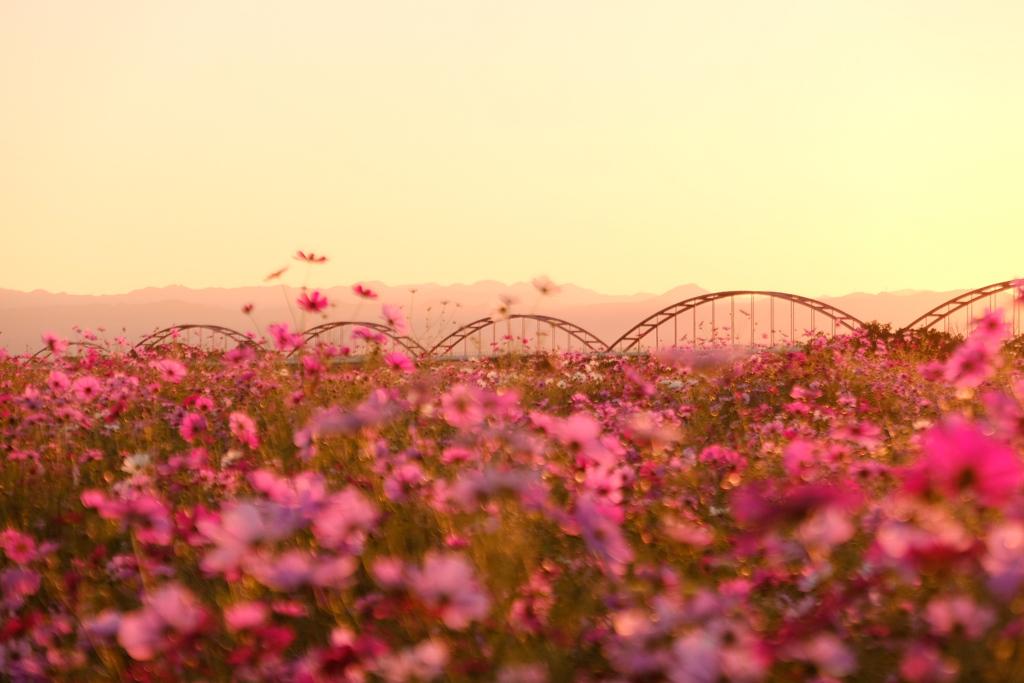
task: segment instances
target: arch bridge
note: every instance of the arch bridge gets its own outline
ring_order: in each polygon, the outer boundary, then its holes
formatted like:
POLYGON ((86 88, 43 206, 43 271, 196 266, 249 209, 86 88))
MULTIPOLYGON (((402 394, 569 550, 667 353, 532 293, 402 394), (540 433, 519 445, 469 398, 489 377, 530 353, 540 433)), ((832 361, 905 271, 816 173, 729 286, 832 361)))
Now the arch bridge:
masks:
POLYGON ((839 331, 851 332, 863 326, 862 321, 838 308, 810 298, 781 292, 753 290, 734 290, 696 296, 664 308, 638 323, 610 345, 610 350, 621 352, 640 351, 645 343, 652 348, 661 348, 666 341, 668 346, 683 344, 745 344, 752 346, 775 346, 777 336, 793 344, 800 332, 813 334, 817 329, 817 315, 827 320, 833 336, 839 331), (761 328, 762 342, 757 341, 758 318, 764 323, 767 317, 767 326, 761 328))
POLYGON ((135 345, 134 349, 150 349, 170 343, 179 343, 198 347, 205 350, 227 350, 231 348, 244 345, 261 348, 260 344, 254 337, 223 326, 203 324, 182 325, 165 328, 145 336, 141 342, 135 345))
POLYGON ((1021 332, 1021 295, 1024 295, 1024 280, 1009 280, 972 290, 956 296, 931 309, 906 326, 903 330, 919 329, 923 330, 936 329, 941 325, 943 332, 968 334, 972 328, 974 319, 986 310, 1009 309, 1006 315, 1013 337, 1018 336, 1021 332), (963 327, 959 323, 962 315, 964 322, 963 327))
POLYGON ((421 344, 411 337, 396 335, 390 327, 379 323, 354 321, 341 321, 321 324, 306 331, 302 336, 306 342, 324 341, 332 344, 332 339, 336 339, 339 345, 346 345, 346 338, 354 349, 355 343, 352 333, 356 328, 364 328, 382 335, 390 341, 392 352, 396 347, 400 347, 414 358, 425 356, 429 353, 421 344))
POLYGON ((553 352, 558 346, 558 335, 565 333, 566 344, 564 349, 572 351, 574 339, 578 349, 590 352, 603 352, 608 350, 607 345, 596 336, 578 325, 552 316, 529 314, 513 314, 504 319, 482 318, 459 328, 433 346, 429 353, 433 356, 447 357, 458 354, 458 346, 462 345, 462 356, 489 354, 484 350, 485 338, 489 336, 488 345, 495 353, 503 346, 520 348, 525 351, 538 350, 548 345, 553 352), (532 338, 528 336, 531 326, 535 334, 532 338), (472 342, 475 353, 470 353, 469 347, 472 342), (533 347, 528 347, 531 339, 535 342, 533 347), (484 333, 490 327, 490 336, 484 333), (503 326, 503 333, 498 333, 503 326))

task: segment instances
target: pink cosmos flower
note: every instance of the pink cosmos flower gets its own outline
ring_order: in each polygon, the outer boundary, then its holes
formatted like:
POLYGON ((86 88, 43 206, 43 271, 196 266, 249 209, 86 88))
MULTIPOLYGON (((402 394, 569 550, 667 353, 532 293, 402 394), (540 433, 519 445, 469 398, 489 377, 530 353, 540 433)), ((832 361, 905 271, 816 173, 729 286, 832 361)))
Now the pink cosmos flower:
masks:
POLYGON ((555 284, 546 276, 541 276, 532 280, 533 286, 537 289, 540 294, 544 296, 557 294, 561 291, 561 287, 555 284))
POLYGON ((400 307, 393 305, 386 304, 382 306, 382 318, 385 322, 395 333, 398 337, 405 337, 409 335, 411 330, 403 312, 400 307))
POLYGON ((261 540, 279 540, 291 534, 295 527, 294 515, 273 503, 266 503, 259 506, 252 503, 233 503, 225 506, 219 519, 206 518, 196 522, 196 529, 201 535, 214 543, 216 547, 208 551, 201 561, 200 566, 204 572, 223 573, 230 579, 237 578, 239 567, 246 562, 254 551, 253 546, 261 540))
POLYGON ((971 337, 953 352, 945 364, 944 377, 958 388, 975 388, 994 375, 1002 362, 1002 357, 984 340, 977 337, 971 337))
POLYGON ((357 284, 352 286, 352 291, 359 297, 365 299, 374 300, 378 298, 377 294, 368 288, 364 288, 361 284, 357 284))
POLYGON ((288 592, 310 582, 313 560, 309 552, 295 549, 288 551, 277 557, 265 558, 259 555, 250 555, 245 567, 247 572, 262 584, 277 591, 288 592))
POLYGON ((29 564, 36 556, 36 545, 33 538, 14 529, 9 528, 0 533, 0 547, 11 561, 21 565, 29 564))
POLYGON ((187 373, 186 367, 179 362, 172 359, 164 359, 157 361, 151 361, 150 366, 157 370, 160 374, 162 380, 173 383, 180 383, 187 373))
POLYGON ((49 373, 47 383, 51 390, 55 393, 61 393, 66 390, 71 386, 71 382, 66 374, 58 370, 54 370, 49 373))
POLYGON ((381 345, 386 344, 386 338, 382 333, 360 326, 353 326, 351 334, 354 339, 362 339, 370 343, 381 345))
POLYGON ((431 550, 425 556, 422 570, 413 571, 409 581, 410 589, 429 607, 438 611, 440 618, 449 628, 460 630, 468 626, 470 622, 483 619, 490 611, 490 600, 477 581, 473 567, 462 554, 441 554, 431 550))
POLYGON ((441 397, 441 411, 444 418, 450 425, 462 429, 468 429, 483 421, 482 397, 479 388, 468 385, 459 384, 452 387, 450 391, 441 397))
POLYGON ((361 554, 366 537, 375 527, 380 514, 375 505, 355 488, 348 487, 330 497, 316 515, 313 521, 313 533, 322 547, 353 554, 361 554))
POLYGON ((301 251, 297 251, 295 256, 293 256, 293 260, 301 261, 313 264, 326 262, 327 257, 323 256, 319 256, 312 252, 307 254, 301 251))
POLYGON ((196 437, 206 432, 207 428, 207 423, 205 417, 199 414, 193 413, 189 413, 184 418, 179 428, 179 432, 183 439, 190 443, 194 441, 196 437))
POLYGON ((405 373, 411 374, 415 372, 415 366, 412 360, 407 357, 404 353, 398 351, 385 355, 384 359, 388 366, 405 373))
POLYGON ((288 352, 299 348, 304 344, 304 340, 301 334, 291 332, 287 323, 269 325, 268 330, 274 341, 275 346, 279 351, 288 352))
POLYGON ((990 530, 986 542, 986 553, 981 560, 982 566, 989 575, 989 586, 995 594, 1005 599, 1011 599, 1024 581, 1024 523, 1017 521, 1011 521, 999 525, 990 530))
POLYGON ((231 365, 242 365, 255 359, 256 355, 255 351, 249 345, 243 345, 227 351, 224 355, 224 360, 231 365))
POLYGON ((243 601, 225 608, 224 613, 225 624, 229 632, 235 633, 241 630, 252 629, 262 625, 269 616, 270 611, 264 602, 257 601, 253 602, 243 601))
POLYGON ((898 667, 899 673, 903 679, 912 683, 950 683, 957 679, 959 666, 956 660, 944 656, 937 646, 930 643, 917 642, 912 644, 905 653, 898 667))
POLYGON ((956 595, 947 597, 936 597, 929 601, 925 609, 924 620, 929 624, 934 635, 945 637, 953 636, 956 629, 970 640, 977 640, 983 637, 988 630, 996 621, 995 612, 990 608, 977 605, 970 597, 963 595, 956 595))
POLYGON ((231 413, 229 417, 229 428, 233 435, 241 442, 247 444, 253 449, 259 449, 259 442, 255 422, 249 416, 244 413, 235 411, 231 413))
POLYGON ((882 432, 878 426, 868 421, 857 422, 841 425, 833 429, 830 435, 834 439, 851 441, 860 445, 869 450, 873 450, 880 446, 882 442, 881 436, 882 432))
POLYGON ((312 313, 316 313, 327 307, 328 301, 326 297, 321 294, 318 290, 314 290, 311 294, 303 293, 297 301, 299 307, 308 312, 312 313))
POLYGON ((98 379, 90 375, 77 378, 72 384, 72 389, 78 399, 85 402, 90 402, 102 392, 102 385, 98 379))
POLYGON ((68 344, 68 339, 58 337, 52 333, 48 332, 41 337, 53 356, 60 356, 66 351, 68 344))
POLYGON ((323 364, 316 356, 310 355, 305 355, 301 360, 305 376, 310 377, 317 377, 325 368, 323 364))
POLYGON ((179 584, 171 582, 145 597, 143 609, 123 615, 118 628, 118 641, 131 657, 140 661, 148 661, 175 643, 199 630, 207 618, 207 612, 190 591, 179 584))
POLYGON ((1024 482, 1024 466, 1015 450, 987 436, 974 426, 958 422, 953 422, 933 427, 923 437, 924 457, 917 467, 909 472, 905 484, 905 489, 915 493, 922 492, 930 483, 940 492, 956 500, 976 499, 979 504, 990 507, 1003 507, 1019 493, 1024 482))
POLYGON ((625 575, 627 565, 633 561, 634 555, 619 526, 622 514, 620 509, 599 503, 591 495, 582 495, 577 502, 577 508, 574 519, 588 547, 598 556, 607 571, 619 577, 625 575))

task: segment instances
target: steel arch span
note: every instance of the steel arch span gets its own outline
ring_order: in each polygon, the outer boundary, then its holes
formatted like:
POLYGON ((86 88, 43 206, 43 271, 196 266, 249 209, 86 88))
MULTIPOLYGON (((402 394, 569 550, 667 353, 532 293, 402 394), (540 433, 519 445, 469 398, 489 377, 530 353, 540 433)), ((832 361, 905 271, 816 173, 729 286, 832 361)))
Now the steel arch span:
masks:
MULTIPOLYGON (((591 352, 604 352, 608 350, 607 345, 592 333, 570 322, 550 316, 529 314, 514 314, 497 321, 491 318, 482 318, 457 329, 432 347, 429 355, 440 356, 450 356, 459 344, 464 344, 464 355, 468 355, 468 343, 473 335, 478 335, 478 350, 481 355, 486 355, 482 349, 483 330, 492 326, 491 344, 496 344, 502 335, 498 335, 497 326, 507 324, 507 335, 520 331, 522 339, 527 339, 528 321, 533 321, 537 324, 534 329, 538 338, 547 335, 549 331, 541 332, 541 324, 549 327, 551 346, 553 350, 556 342, 556 333, 560 331, 566 333, 567 349, 571 350, 572 340, 576 339, 582 347, 591 352), (518 321, 518 326, 512 321, 518 321)), ((537 351, 541 345, 538 339, 537 351)))
POLYGON ((696 309, 700 306, 710 304, 712 334, 717 330, 715 326, 716 302, 727 299, 731 301, 728 312, 730 337, 733 344, 737 341, 736 328, 736 300, 740 297, 750 297, 750 313, 740 310, 741 314, 750 317, 749 346, 755 346, 754 331, 754 315, 755 297, 767 298, 769 302, 770 345, 774 347, 775 325, 775 302, 780 301, 790 304, 788 319, 790 329, 789 340, 796 338, 796 305, 809 309, 811 314, 811 327, 814 328, 814 314, 821 314, 832 321, 832 331, 834 335, 838 326, 851 332, 864 325, 859 319, 835 307, 811 298, 780 292, 752 290, 735 290, 706 294, 684 300, 658 311, 634 326, 609 346, 610 351, 627 352, 639 350, 641 342, 651 334, 655 334, 655 347, 661 347, 660 332, 661 325, 671 323, 673 327, 672 345, 679 344, 679 316, 693 311, 691 344, 696 341, 698 328, 696 309))
POLYGON ((410 353, 415 357, 421 357, 429 353, 420 343, 408 336, 397 336, 390 327, 379 323, 352 321, 339 321, 321 324, 306 331, 302 336, 306 342, 317 340, 334 331, 338 331, 340 339, 344 340, 346 327, 362 327, 381 334, 391 340, 393 349, 396 344, 402 347, 406 352, 410 353))
MULTIPOLYGON (((1018 279, 993 284, 973 290, 952 298, 928 311, 906 326, 903 330, 920 329, 930 329, 941 322, 946 323, 951 315, 971 306, 987 297, 992 301, 995 295, 1008 290, 1020 287, 1023 283, 1018 279)), ((1016 313, 1014 309, 1014 329, 1017 324, 1016 313)))
MULTIPOLYGON (((93 349, 99 352, 105 352, 109 350, 109 344, 104 344, 96 341, 86 340, 80 340, 76 341, 69 341, 63 355, 72 355, 70 350, 75 349, 77 351, 81 349, 93 349)), ((53 356, 52 352, 49 346, 45 346, 27 358, 30 360, 42 359, 53 356)))
POLYGON ((230 328, 216 325, 197 324, 168 327, 145 336, 142 342, 135 345, 134 349, 150 349, 177 340, 184 335, 183 343, 190 344, 194 336, 196 341, 195 346, 202 347, 204 340, 203 334, 208 331, 209 335, 205 340, 211 343, 212 348, 218 348, 217 336, 220 335, 223 343, 219 346, 227 349, 229 340, 238 346, 246 345, 256 347, 261 346, 255 340, 246 334, 230 328))

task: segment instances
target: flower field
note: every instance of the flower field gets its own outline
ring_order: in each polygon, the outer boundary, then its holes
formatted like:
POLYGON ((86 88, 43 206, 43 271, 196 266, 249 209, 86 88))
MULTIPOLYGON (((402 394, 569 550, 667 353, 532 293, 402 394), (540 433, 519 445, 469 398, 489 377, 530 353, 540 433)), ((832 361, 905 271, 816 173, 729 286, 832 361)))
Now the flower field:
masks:
MULTIPOLYGON (((63 340, 50 335, 48 358, 0 358, 0 679, 18 681, 495 681, 503 682, 1024 681, 1024 363, 1009 346, 999 313, 991 313, 960 343, 922 334, 819 337, 791 350, 675 349, 652 355, 507 354, 467 361, 421 361, 385 351, 370 333, 365 356, 355 361, 331 346, 308 347, 284 325, 270 331, 278 350, 209 352, 174 344, 128 353, 65 355, 63 340)), ((305 308, 323 308, 314 291, 305 308)), ((405 324, 395 307, 388 325, 405 324)))

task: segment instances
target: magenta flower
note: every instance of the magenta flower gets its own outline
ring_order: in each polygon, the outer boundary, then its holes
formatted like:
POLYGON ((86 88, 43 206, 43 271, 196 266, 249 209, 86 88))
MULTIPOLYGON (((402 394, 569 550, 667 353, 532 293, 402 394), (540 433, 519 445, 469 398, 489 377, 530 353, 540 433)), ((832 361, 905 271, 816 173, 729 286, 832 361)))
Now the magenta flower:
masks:
POLYGON ((384 304, 382 308, 382 318, 385 322, 395 333, 398 337, 405 337, 409 335, 411 330, 403 312, 400 307, 394 305, 384 304))
POLYGON ((164 359, 157 361, 151 361, 150 366, 156 369, 160 374, 162 380, 173 383, 180 383, 187 373, 186 367, 179 362, 172 359, 164 359))
POLYGON ((364 299, 373 300, 377 299, 378 295, 374 292, 368 288, 364 288, 361 284, 353 285, 352 290, 357 296, 364 299))
POLYGON ((102 392, 102 385, 98 379, 90 375, 78 378, 70 386, 78 399, 85 402, 90 402, 102 392))
POLYGON ((387 365, 395 369, 405 373, 411 374, 415 372, 415 366, 412 360, 407 357, 404 353, 398 351, 385 355, 384 359, 387 365))
POLYGON ((259 449, 259 442, 255 423, 247 414, 240 412, 232 412, 229 417, 229 425, 231 433, 240 441, 248 445, 253 449, 259 449))
POLYGON ((326 262, 327 257, 323 256, 319 256, 312 252, 307 254, 301 251, 297 251, 295 256, 292 256, 294 260, 306 262, 312 264, 314 264, 326 262))
POLYGON ((946 363, 944 373, 945 379, 953 384, 958 388, 971 388, 978 387, 986 380, 995 375, 997 368, 1002 364, 1002 357, 986 341, 977 337, 972 337, 955 350, 946 363))
POLYGON ((66 374, 58 370, 54 370, 49 373, 47 383, 50 388, 53 392, 58 394, 63 392, 71 386, 71 382, 66 374))
POLYGON ((924 457, 915 469, 908 473, 905 487, 916 494, 930 484, 939 492, 956 500, 977 500, 979 504, 989 507, 1003 507, 1019 494, 1024 480, 1024 468, 1016 451, 986 435, 973 426, 961 423, 949 423, 934 427, 925 434, 923 441, 924 457))
POLYGON ((53 356, 61 356, 66 351, 68 344, 68 339, 58 337, 52 333, 48 332, 41 337, 53 356))
POLYGON ((990 608, 977 605, 970 597, 963 595, 956 595, 947 597, 935 597, 927 604, 923 619, 929 624, 934 635, 942 637, 953 637, 957 628, 968 640, 977 640, 983 637, 988 630, 996 621, 995 612, 990 608))
POLYGON ((386 338, 382 333, 360 326, 353 326, 351 334, 354 339, 363 339, 368 342, 382 345, 386 343, 386 338))
POLYGON ((835 439, 851 441, 860 445, 869 450, 875 450, 882 442, 881 436, 882 432, 878 426, 868 421, 862 421, 841 425, 833 429, 830 436, 835 439))
POLYGON ((303 293, 297 301, 299 307, 308 312, 312 313, 316 313, 327 307, 329 301, 319 291, 315 290, 311 294, 303 293))
POLYGON ((206 432, 207 428, 207 423, 205 417, 196 413, 189 413, 184 418, 179 428, 179 432, 183 439, 189 443, 191 443, 200 435, 206 432))
POLYGON ((485 618, 490 611, 490 600, 477 581, 473 567, 462 554, 442 554, 429 550, 425 556, 422 570, 412 572, 409 582, 411 591, 429 607, 436 610, 441 619, 450 629, 461 630, 472 622, 485 618))
POLYGON ((231 365, 242 365, 255 359, 256 355, 255 351, 247 345, 243 345, 227 351, 224 355, 224 360, 231 365))
POLYGON ((32 561, 37 555, 35 542, 33 538, 14 529, 9 528, 0 533, 0 549, 3 549, 8 559, 17 564, 24 565, 32 561))
POLYGON ((375 527, 380 514, 376 506, 355 488, 349 487, 330 497, 315 516, 313 522, 313 533, 322 547, 353 554, 361 554, 366 537, 375 527))
POLYGON ((304 339, 301 334, 291 332, 287 323, 277 324, 268 326, 268 331, 273 339, 275 346, 279 351, 288 352, 301 347, 304 343, 304 339))

